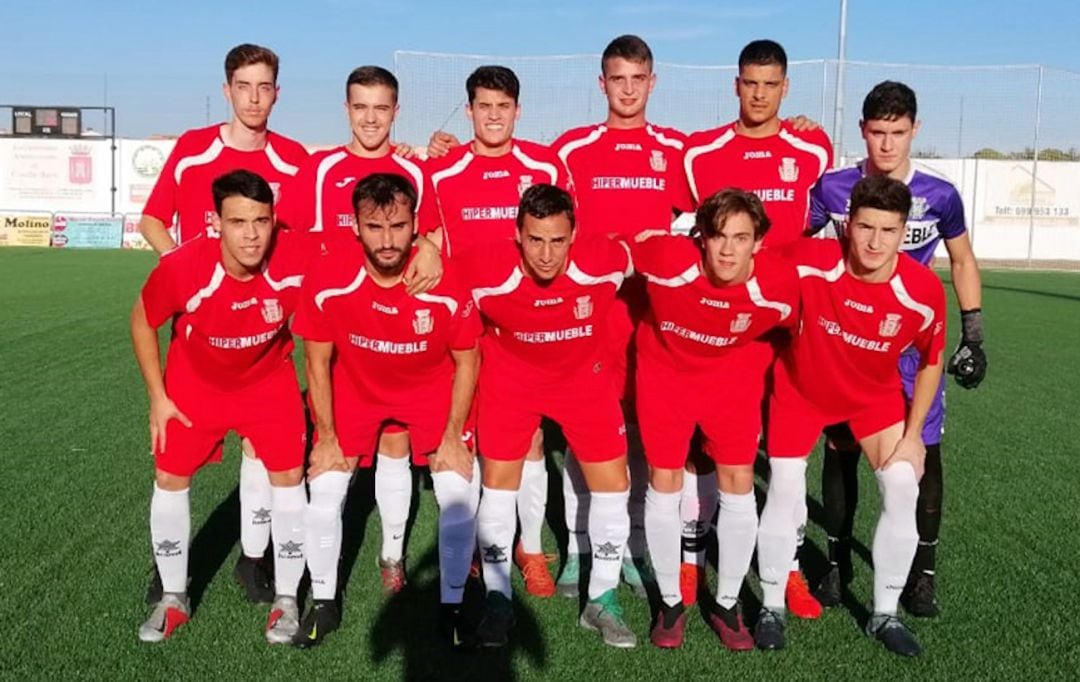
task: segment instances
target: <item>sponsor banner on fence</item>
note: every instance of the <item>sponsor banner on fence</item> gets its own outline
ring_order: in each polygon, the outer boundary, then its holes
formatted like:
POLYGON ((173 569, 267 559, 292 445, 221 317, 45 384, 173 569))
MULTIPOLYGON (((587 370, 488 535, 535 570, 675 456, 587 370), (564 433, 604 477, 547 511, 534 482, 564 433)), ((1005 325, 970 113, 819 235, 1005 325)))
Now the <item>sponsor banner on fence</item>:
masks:
POLYGON ((122 244, 124 221, 121 216, 104 216, 57 214, 54 218, 52 228, 52 243, 53 247, 72 248, 120 248, 122 244))
POLYGON ((141 212, 176 141, 172 139, 120 139, 118 143, 118 172, 119 178, 117 200, 117 211, 124 213, 136 213, 141 212))
POLYGON ((0 207, 11 210, 30 211, 109 212, 111 208, 111 159, 110 141, 106 139, 40 139, 0 138, 0 207))
POLYGON ((139 232, 138 225, 141 218, 141 214, 128 214, 124 216, 124 227, 122 245, 123 249, 149 250, 152 248, 139 232))
POLYGON ((0 246, 28 246, 49 247, 52 224, 52 215, 48 213, 14 212, 0 212, 0 246))

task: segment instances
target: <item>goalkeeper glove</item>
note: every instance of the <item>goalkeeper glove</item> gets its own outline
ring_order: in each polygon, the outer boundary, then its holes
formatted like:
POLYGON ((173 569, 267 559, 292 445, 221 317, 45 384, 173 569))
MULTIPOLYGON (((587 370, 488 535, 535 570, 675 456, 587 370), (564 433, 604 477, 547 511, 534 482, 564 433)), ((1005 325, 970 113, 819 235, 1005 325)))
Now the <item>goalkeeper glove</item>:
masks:
POLYGON ((983 338, 983 333, 981 309, 961 311, 962 333, 962 338, 956 350, 949 361, 947 369, 948 373, 955 376, 957 384, 966 389, 974 389, 981 383, 985 376, 988 365, 987 357, 982 348, 983 338))

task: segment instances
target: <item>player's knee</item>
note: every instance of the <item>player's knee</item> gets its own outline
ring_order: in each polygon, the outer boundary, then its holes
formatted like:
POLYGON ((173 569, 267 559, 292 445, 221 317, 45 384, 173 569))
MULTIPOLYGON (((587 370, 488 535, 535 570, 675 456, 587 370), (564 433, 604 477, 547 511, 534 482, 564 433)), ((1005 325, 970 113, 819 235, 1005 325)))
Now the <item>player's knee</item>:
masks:
POLYGON ((172 492, 181 491, 190 487, 191 480, 191 476, 181 476, 158 469, 155 472, 155 481, 158 487, 164 490, 172 492))
POLYGON ((905 461, 899 461, 883 469, 879 469, 875 472, 882 498, 882 504, 883 512, 889 514, 900 514, 911 517, 911 524, 914 525, 916 503, 919 493, 919 486, 914 469, 910 463, 905 461))
POLYGON ((717 470, 717 475, 719 490, 729 494, 745 494, 753 491, 754 474, 752 465, 746 466, 736 466, 718 465, 717 470))
POLYGON ((630 483, 626 455, 606 462, 592 463, 579 462, 590 492, 597 493, 620 493, 629 491, 630 483))
POLYGON ((478 487, 472 482, 468 481, 458 473, 451 471, 432 473, 434 492, 439 507, 440 523, 447 524, 455 524, 471 522, 475 517, 479 500, 478 487))
POLYGON ((683 469, 670 469, 654 467, 650 469, 649 481, 652 488, 661 493, 671 493, 681 491, 683 483, 683 469))
POLYGON ((410 451, 410 446, 409 435, 407 431, 387 432, 380 433, 378 448, 380 454, 392 458, 397 459, 407 457, 410 451))
POLYGON ((272 486, 278 487, 287 486, 289 487, 299 485, 303 479, 303 468, 298 466, 294 468, 282 471, 268 471, 269 479, 272 486))

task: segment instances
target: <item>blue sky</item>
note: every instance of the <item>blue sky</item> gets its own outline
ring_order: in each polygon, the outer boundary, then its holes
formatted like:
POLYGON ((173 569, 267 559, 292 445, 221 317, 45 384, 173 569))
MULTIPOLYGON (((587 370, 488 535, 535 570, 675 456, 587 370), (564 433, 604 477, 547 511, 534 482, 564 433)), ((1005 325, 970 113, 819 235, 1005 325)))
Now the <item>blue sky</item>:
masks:
MULTIPOLYGON (((473 4, 416 1, 308 0, 304 2, 107 1, 91 2, 39 0, 9 4, 5 13, 5 39, 0 49, 0 101, 101 104, 106 97, 118 108, 119 133, 130 136, 175 132, 205 123, 208 97, 211 121, 227 116, 220 92, 223 54, 237 42, 256 42, 270 46, 282 56, 282 98, 272 123, 276 129, 308 142, 343 140, 347 133, 340 107, 343 80, 352 67, 366 62, 392 66, 395 49, 497 55, 596 54, 618 33, 637 32, 649 41, 659 62, 704 65, 732 65, 743 43, 762 36, 783 42, 792 60, 833 58, 837 50, 838 0, 761 0, 751 3, 670 1, 578 2, 559 0, 473 4)), ((852 60, 961 65, 1040 63, 1080 73, 1080 50, 1075 41, 1075 27, 1080 25, 1080 3, 1057 0, 1030 4, 997 0, 972 1, 914 0, 893 3, 850 0, 847 55, 852 60)), ((1001 84, 1003 100, 1031 98, 1028 82, 1001 84)), ((590 88, 597 70, 586 62, 579 76, 590 88)), ((727 119, 736 115, 734 97, 719 106, 727 119)), ((438 125, 442 112, 431 113, 438 125)))

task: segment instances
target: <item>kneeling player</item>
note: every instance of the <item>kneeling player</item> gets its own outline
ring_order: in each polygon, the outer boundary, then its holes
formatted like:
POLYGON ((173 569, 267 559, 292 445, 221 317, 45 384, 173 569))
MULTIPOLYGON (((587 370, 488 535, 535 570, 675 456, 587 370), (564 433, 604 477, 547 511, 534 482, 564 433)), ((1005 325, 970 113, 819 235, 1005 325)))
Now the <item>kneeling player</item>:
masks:
POLYGON ((897 604, 917 547, 916 502, 925 456, 922 429, 942 375, 941 354, 945 336, 944 290, 935 273, 900 251, 912 196, 904 183, 884 176, 871 176, 856 182, 851 195, 851 218, 846 235, 839 241, 806 239, 791 251, 798 265, 802 306, 797 334, 775 367, 775 382, 769 405, 768 444, 771 472, 767 501, 761 516, 757 549, 764 603, 754 635, 760 648, 775 649, 784 647, 784 585, 796 538, 796 515, 806 493, 806 458, 824 426, 846 421, 875 472, 883 503, 873 542, 874 586, 873 613, 865 628, 892 652, 912 656, 922 651, 914 636, 896 616, 897 604), (906 417, 903 388, 896 366, 901 353, 911 345, 919 352, 920 363, 906 417))
POLYGON ((287 322, 296 304, 304 266, 303 236, 274 231, 273 193, 267 181, 249 171, 237 170, 217 178, 212 184, 215 236, 200 236, 163 255, 146 283, 131 316, 133 346, 150 398, 150 429, 155 455, 156 481, 150 509, 151 537, 164 594, 138 632, 142 641, 162 641, 189 618, 190 608, 186 595, 190 524, 189 487, 193 474, 206 463, 219 457, 223 438, 231 429, 250 441, 257 457, 266 465, 272 486, 271 525, 276 548, 274 555, 276 593, 265 633, 271 643, 289 642, 298 628, 297 588, 304 567, 303 511, 306 499, 302 482, 305 430, 303 407, 291 357, 293 345, 287 322), (157 328, 171 319, 173 328, 164 377, 160 365, 157 328))
POLYGON ((637 639, 624 623, 616 592, 629 526, 625 427, 615 386, 604 362, 603 329, 619 287, 632 269, 626 246, 603 238, 576 239, 573 200, 566 191, 550 185, 533 185, 522 195, 517 218, 517 242, 494 242, 476 252, 466 266, 473 298, 485 319, 486 333, 482 340, 483 362, 478 393, 478 439, 483 462, 483 493, 478 514, 478 535, 488 596, 485 613, 477 632, 479 643, 491 647, 506 645, 513 620, 510 583, 510 555, 515 529, 515 510, 525 454, 543 415, 559 423, 577 458, 592 496, 589 514, 589 534, 593 555, 587 605, 580 619, 581 626, 601 632, 606 643, 620 647, 634 647, 637 639))
MULTIPOLYGON (((430 292, 409 296, 402 277, 414 256, 416 190, 404 177, 394 174, 372 174, 360 181, 353 192, 356 238, 345 234, 306 282, 295 323, 297 333, 304 338, 309 394, 317 436, 309 467, 311 500, 306 513, 313 604, 294 643, 302 647, 314 646, 339 625, 340 612, 335 600, 342 531, 342 511, 350 478, 358 463, 370 467, 377 449, 377 472, 390 480, 390 487, 411 488, 408 454, 411 445, 415 464, 430 464, 438 506, 442 624, 453 646, 463 642, 460 608, 475 544, 475 518, 479 492, 479 476, 474 473, 473 453, 462 440, 476 383, 480 326, 471 302, 459 294, 451 272, 430 292), (396 433, 385 433, 388 424, 397 427, 396 433)), ((379 501, 380 514, 399 522, 389 531, 384 517, 384 534, 393 534, 400 549, 410 503, 384 505, 399 498, 391 491, 379 501)), ((389 484, 376 480, 376 495, 389 484)))
POLYGON ((707 199, 697 211, 694 237, 654 236, 631 245, 636 270, 645 276, 651 308, 637 339, 637 385, 638 417, 651 475, 645 510, 645 527, 652 563, 663 603, 650 637, 655 645, 666 649, 682 646, 686 618, 680 587, 680 507, 687 450, 696 426, 702 430, 704 451, 715 462, 721 507, 717 524, 718 554, 718 589, 715 606, 707 613, 710 625, 727 648, 738 651, 754 648, 738 608, 738 596, 755 547, 757 523, 753 468, 761 426, 761 403, 764 393, 765 376, 773 356, 772 346, 760 337, 774 327, 792 322, 798 303, 798 284, 791 268, 777 256, 757 253, 771 224, 758 197, 750 193, 728 188, 707 199))

